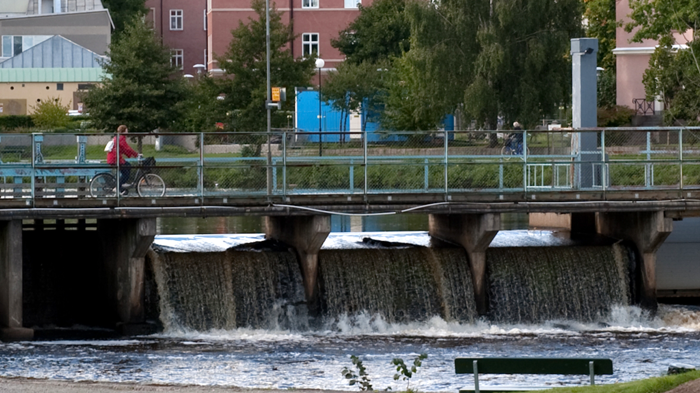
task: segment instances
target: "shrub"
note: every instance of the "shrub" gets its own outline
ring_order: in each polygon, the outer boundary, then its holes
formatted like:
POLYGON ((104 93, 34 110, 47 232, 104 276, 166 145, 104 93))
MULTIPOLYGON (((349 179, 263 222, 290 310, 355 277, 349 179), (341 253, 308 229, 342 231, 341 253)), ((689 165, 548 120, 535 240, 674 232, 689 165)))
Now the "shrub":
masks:
POLYGON ((35 106, 31 106, 34 112, 32 116, 32 120, 37 127, 52 129, 59 128, 66 128, 70 125, 71 120, 68 114, 69 105, 63 105, 61 99, 59 98, 50 97, 50 98, 43 100, 35 106))
POLYGON ((5 116, 0 116, 0 130, 5 131, 14 130, 20 128, 25 129, 34 127, 34 123, 31 116, 25 115, 7 115, 5 116))
POLYGON ((633 110, 625 106, 616 105, 616 106, 605 108, 598 108, 597 115, 597 123, 599 127, 618 127, 631 125, 632 117, 635 113, 633 110))

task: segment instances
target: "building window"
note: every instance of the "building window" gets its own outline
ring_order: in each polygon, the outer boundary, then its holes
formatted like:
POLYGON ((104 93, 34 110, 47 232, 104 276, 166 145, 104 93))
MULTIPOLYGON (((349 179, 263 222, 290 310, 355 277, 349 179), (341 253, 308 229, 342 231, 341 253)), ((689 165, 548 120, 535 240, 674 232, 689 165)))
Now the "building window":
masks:
POLYGON ((319 8, 319 0, 302 0, 302 8, 319 8))
POLYGON ((52 37, 50 36, 22 36, 2 35, 2 57, 7 58, 18 55, 32 47, 52 37))
POLYGON ((57 91, 61 91, 64 90, 64 84, 62 83, 57 83, 56 85, 56 89, 57 91))
POLYGON ((170 30, 183 30, 183 10, 170 10, 170 30))
POLYGON ((361 4, 361 0, 344 0, 344 8, 358 8, 358 5, 361 4))
POLYGON ((171 63, 173 66, 178 68, 182 70, 183 69, 184 51, 181 49, 174 49, 172 50, 171 51, 171 63))
POLYGON ((302 56, 308 56, 312 54, 319 55, 319 33, 302 33, 302 56))

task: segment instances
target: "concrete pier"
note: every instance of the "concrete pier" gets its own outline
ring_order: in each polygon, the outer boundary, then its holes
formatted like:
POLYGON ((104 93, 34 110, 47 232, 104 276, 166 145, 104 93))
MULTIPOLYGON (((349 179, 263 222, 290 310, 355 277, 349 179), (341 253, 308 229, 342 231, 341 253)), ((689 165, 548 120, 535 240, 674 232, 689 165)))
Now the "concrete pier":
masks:
POLYGON ((647 309, 656 310, 657 305, 656 296, 656 252, 667 237, 671 234, 673 227, 672 219, 665 217, 663 211, 655 212, 607 213, 597 213, 597 228, 599 234, 631 241, 636 246, 640 258, 638 271, 640 279, 639 301, 641 306, 647 309))
POLYGON ((121 332, 126 335, 148 333, 150 328, 145 322, 144 297, 144 278, 145 256, 156 235, 156 219, 126 219, 124 220, 98 220, 98 231, 102 240, 104 269, 107 277, 107 296, 114 311, 113 316, 121 332))
POLYGON ((5 341, 28 340, 33 338, 33 329, 23 328, 23 282, 22 249, 22 220, 11 220, 9 221, 0 221, 0 340, 5 341))
POLYGON ((273 239, 286 243, 295 249, 300 265, 303 277, 307 302, 312 310, 317 300, 318 288, 318 254, 331 229, 330 216, 322 216, 266 216, 265 234, 267 239, 273 239))
POLYGON ((477 312, 481 315, 485 315, 488 311, 488 298, 486 276, 486 250, 501 227, 500 214, 430 214, 429 219, 429 232, 430 236, 439 240, 460 245, 466 250, 470 266, 474 289, 477 312))

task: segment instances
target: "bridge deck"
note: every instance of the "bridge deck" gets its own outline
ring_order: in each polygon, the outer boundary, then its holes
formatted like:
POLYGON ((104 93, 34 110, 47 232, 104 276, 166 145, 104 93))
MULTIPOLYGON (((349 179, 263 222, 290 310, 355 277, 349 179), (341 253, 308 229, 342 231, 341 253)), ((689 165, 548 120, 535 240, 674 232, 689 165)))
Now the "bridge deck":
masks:
POLYGON ((622 128, 523 132, 523 145, 516 155, 501 146, 505 134, 492 132, 394 133, 371 141, 363 133, 325 134, 323 146, 309 137, 310 133, 279 133, 273 136, 279 143, 266 145, 266 133, 160 134, 161 152, 154 149, 156 135, 140 135, 145 155, 155 155, 158 164, 153 171, 164 179, 168 190, 162 198, 148 198, 116 196, 112 198, 92 197, 89 181, 100 172, 117 173, 119 168, 105 165, 103 147, 110 135, 18 134, 0 135, 0 153, 11 152, 0 165, 0 218, 49 216, 60 217, 102 217, 187 215, 314 214, 321 212, 356 214, 511 211, 550 212, 667 210, 668 214, 687 215, 700 209, 700 137, 694 137, 700 128, 622 128), (578 141, 583 133, 595 133, 598 143, 594 150, 583 152, 578 141), (491 147, 494 135, 499 142, 496 147, 491 147))

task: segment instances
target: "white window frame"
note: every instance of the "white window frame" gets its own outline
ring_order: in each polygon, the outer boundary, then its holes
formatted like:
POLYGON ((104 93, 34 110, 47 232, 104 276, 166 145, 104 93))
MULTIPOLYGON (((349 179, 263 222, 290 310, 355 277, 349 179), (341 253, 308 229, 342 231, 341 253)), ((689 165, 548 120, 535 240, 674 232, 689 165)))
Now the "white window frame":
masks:
POLYGON ((302 56, 305 57, 311 55, 315 53, 318 56, 320 56, 320 33, 314 32, 314 33, 311 32, 307 33, 302 33, 302 56), (312 40, 314 35, 316 36, 316 40, 312 40), (314 45, 316 50, 314 52, 314 45), (308 51, 306 50, 308 45, 308 51))
POLYGON ((184 30, 184 13, 182 9, 170 9, 170 31, 180 31, 184 30))
POLYGON ((175 67, 177 67, 181 70, 185 69, 184 68, 184 50, 182 49, 171 49, 171 65, 175 67))
POLYGON ((319 4, 320 0, 302 0, 302 8, 319 8, 319 4))

